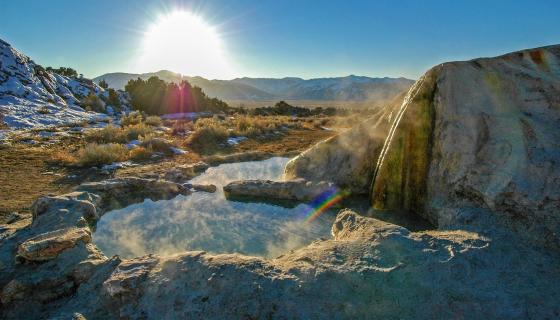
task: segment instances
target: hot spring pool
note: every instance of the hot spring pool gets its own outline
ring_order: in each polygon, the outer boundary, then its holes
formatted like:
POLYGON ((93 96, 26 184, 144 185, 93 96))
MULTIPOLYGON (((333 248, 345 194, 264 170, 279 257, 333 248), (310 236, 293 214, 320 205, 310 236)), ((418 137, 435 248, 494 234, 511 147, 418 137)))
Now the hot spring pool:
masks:
POLYGON ((153 201, 149 200, 121 209, 108 212, 98 221, 93 236, 94 243, 108 256, 116 254, 126 258, 152 253, 163 255, 172 254, 189 250, 202 250, 214 253, 239 253, 269 257, 275 257, 292 249, 304 246, 319 238, 329 238, 331 226, 339 209, 331 209, 309 224, 303 221, 309 207, 302 203, 293 208, 289 208, 263 203, 250 203, 230 201, 226 200, 221 187, 234 180, 255 179, 280 180, 287 158, 275 157, 268 160, 226 164, 211 168, 190 182, 200 184, 215 184, 218 190, 214 193, 196 192, 188 196, 179 196, 171 200, 153 201))
MULTIPOLYGON (((268 257, 276 257, 292 249, 300 248, 318 239, 331 237, 331 226, 340 208, 331 208, 310 223, 306 223, 305 219, 311 208, 306 204, 298 204, 294 209, 265 203, 251 203, 226 200, 222 187, 233 180, 259 179, 280 180, 288 158, 275 157, 268 160, 225 164, 210 168, 204 173, 190 181, 195 184, 214 184, 218 187, 216 193, 195 192, 191 195, 177 197, 171 200, 153 201, 149 200, 121 209, 108 212, 98 221, 92 240, 108 257, 117 254, 125 259, 152 253, 165 255, 194 250, 200 250, 216 253, 238 253, 268 257)), ((359 213, 404 226, 412 230, 431 229, 430 225, 418 217, 404 213, 384 211, 377 211, 370 209, 367 199, 345 199, 344 206, 352 209, 359 213)))

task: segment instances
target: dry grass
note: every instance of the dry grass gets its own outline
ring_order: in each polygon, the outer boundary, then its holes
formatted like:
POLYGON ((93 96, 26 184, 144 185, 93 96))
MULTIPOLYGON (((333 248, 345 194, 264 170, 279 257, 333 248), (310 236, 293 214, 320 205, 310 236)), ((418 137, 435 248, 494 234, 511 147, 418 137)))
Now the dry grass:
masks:
POLYGON ((129 157, 131 160, 138 161, 146 160, 150 159, 153 153, 152 149, 139 146, 140 147, 133 148, 129 153, 129 157))
POLYGON ((137 125, 141 123, 142 123, 143 118, 141 114, 138 112, 132 112, 127 115, 123 115, 120 120, 121 120, 121 124, 122 126, 137 125))
POLYGON ((104 143, 125 143, 129 141, 137 139, 141 136, 146 136, 153 133, 153 128, 147 125, 140 123, 141 124, 131 125, 121 128, 109 125, 104 128, 97 130, 93 130, 87 133, 86 140, 89 142, 93 142, 101 144, 104 143))
POLYGON ((78 153, 77 159, 77 163, 81 166, 94 166, 98 165, 109 164, 115 162, 123 161, 127 159, 129 154, 128 149, 123 145, 114 143, 104 144, 100 144, 92 143, 87 145, 82 149, 78 153))
POLYGON ((229 135, 228 130, 221 126, 217 125, 215 126, 211 125, 209 126, 201 127, 195 130, 188 138, 187 143, 191 148, 199 152, 204 154, 209 153, 213 151, 217 148, 219 144, 225 143, 229 135))
POLYGON ((162 121, 160 117, 158 116, 148 116, 144 121, 145 124, 149 126, 153 126, 157 127, 162 125, 162 121))
POLYGON ((110 125, 98 130, 92 130, 87 133, 86 138, 87 142, 104 143, 122 143, 126 142, 126 137, 122 128, 119 128, 112 125, 110 125))
POLYGON ((286 128, 297 129, 302 128, 301 123, 285 116, 255 116, 237 115, 234 117, 222 120, 216 117, 199 119, 194 123, 193 128, 194 132, 188 138, 187 143, 190 147, 199 152, 208 153, 217 149, 219 145, 225 143, 228 137, 242 136, 252 138, 257 138, 270 133, 285 130, 286 128))
POLYGON ((194 130, 194 125, 192 121, 176 121, 168 125, 171 127, 173 136, 174 135, 181 135, 194 130))
POLYGON ((153 128, 147 125, 140 123, 140 124, 128 126, 123 128, 124 133, 126 137, 127 141, 136 140, 134 139, 139 139, 140 136, 144 136, 151 135, 153 132, 153 128))
POLYGON ((169 154, 172 153, 171 148, 173 145, 172 143, 163 138, 150 134, 140 138, 141 142, 142 142, 141 147, 147 148, 155 152, 161 152, 169 154))

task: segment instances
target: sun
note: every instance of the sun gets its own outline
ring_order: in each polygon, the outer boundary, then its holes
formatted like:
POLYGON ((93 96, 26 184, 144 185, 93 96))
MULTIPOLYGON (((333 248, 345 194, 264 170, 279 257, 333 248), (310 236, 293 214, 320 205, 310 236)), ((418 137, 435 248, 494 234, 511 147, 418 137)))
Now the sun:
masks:
POLYGON ((144 35, 136 69, 142 72, 151 72, 165 69, 191 76, 200 76, 211 79, 225 79, 231 77, 233 73, 231 65, 228 61, 223 42, 217 30, 205 22, 201 17, 186 11, 175 11, 160 18, 148 28, 144 35))

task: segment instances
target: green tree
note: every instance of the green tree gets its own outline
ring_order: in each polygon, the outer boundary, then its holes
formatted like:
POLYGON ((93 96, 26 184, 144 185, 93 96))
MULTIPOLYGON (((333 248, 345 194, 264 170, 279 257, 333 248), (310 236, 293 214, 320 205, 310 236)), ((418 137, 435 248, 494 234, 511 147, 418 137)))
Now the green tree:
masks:
POLYGON ((107 103, 112 106, 116 108, 120 108, 121 106, 121 102, 118 94, 115 89, 110 88, 109 90, 108 88, 108 94, 107 103))
POLYGON ((154 76, 147 80, 143 80, 139 78, 130 80, 125 87, 126 92, 130 94, 132 107, 149 114, 158 114, 186 112, 211 111, 213 112, 228 111, 229 107, 226 103, 216 98, 209 98, 199 87, 193 86, 187 81, 183 81, 178 84, 172 83, 168 83, 154 76))
POLYGON ((104 89, 108 89, 109 85, 108 84, 105 80, 106 79, 103 79, 99 82, 99 86, 104 89))

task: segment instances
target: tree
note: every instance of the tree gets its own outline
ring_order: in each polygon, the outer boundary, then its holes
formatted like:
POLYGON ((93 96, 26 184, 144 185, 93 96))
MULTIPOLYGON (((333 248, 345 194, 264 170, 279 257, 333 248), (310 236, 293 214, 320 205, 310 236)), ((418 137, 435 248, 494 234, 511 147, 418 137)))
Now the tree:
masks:
POLYGON ((105 80, 106 79, 103 79, 99 82, 99 86, 104 89, 108 89, 109 85, 108 84, 105 80))
POLYGON ((179 113, 205 111, 220 112, 229 110, 229 106, 224 102, 216 98, 209 98, 199 87, 193 86, 187 81, 183 81, 179 84, 173 83, 167 83, 155 76, 147 80, 143 80, 139 78, 130 80, 125 87, 126 92, 131 96, 131 105, 136 109, 151 114, 179 113))
POLYGON ((47 67, 46 70, 50 72, 52 72, 65 76, 73 78, 77 78, 79 76, 78 75, 77 71, 71 68, 62 67, 55 69, 51 67, 47 67))
POLYGON ((108 88, 108 94, 107 103, 112 106, 116 108, 120 108, 121 106, 121 102, 118 94, 115 89, 110 88, 109 90, 108 88))

